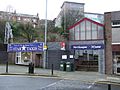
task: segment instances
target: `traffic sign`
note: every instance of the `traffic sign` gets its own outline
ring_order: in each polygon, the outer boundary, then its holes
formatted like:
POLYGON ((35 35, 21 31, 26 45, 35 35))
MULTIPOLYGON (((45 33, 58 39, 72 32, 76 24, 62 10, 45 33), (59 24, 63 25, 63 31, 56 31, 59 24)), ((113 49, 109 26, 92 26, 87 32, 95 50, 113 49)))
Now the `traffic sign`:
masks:
POLYGON ((44 43, 42 42, 38 42, 36 43, 32 43, 18 44, 8 44, 8 46, 7 51, 10 52, 42 52, 43 51, 44 43))
POLYGON ((44 50, 48 49, 47 48, 46 44, 44 47, 44 50))

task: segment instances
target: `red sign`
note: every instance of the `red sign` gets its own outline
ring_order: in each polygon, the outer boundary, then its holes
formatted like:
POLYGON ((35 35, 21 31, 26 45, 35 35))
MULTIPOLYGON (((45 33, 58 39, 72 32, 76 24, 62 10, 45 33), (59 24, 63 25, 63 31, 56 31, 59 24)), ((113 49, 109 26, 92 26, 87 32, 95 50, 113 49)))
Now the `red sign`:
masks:
POLYGON ((61 50, 65 50, 65 42, 60 42, 61 50))

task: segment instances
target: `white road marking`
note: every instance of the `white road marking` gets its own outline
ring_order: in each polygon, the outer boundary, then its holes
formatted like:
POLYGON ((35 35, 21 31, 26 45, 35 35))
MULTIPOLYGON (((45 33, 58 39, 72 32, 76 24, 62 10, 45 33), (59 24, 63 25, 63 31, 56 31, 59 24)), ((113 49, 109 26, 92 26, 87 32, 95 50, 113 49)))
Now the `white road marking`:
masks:
POLYGON ((92 84, 87 87, 89 89, 95 85, 95 82, 92 83, 92 84))
POLYGON ((50 87, 57 84, 59 82, 61 82, 65 80, 60 80, 56 82, 55 82, 44 87, 40 88, 40 90, 43 89, 50 87))

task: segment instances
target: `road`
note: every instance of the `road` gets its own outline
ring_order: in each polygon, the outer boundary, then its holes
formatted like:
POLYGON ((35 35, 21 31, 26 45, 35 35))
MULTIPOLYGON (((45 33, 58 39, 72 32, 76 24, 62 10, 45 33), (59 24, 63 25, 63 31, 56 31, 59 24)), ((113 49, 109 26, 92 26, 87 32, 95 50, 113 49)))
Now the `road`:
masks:
POLYGON ((46 78, 40 77, 25 76, 0 76, 0 90, 40 90, 40 89, 49 85, 52 83, 59 81, 59 79, 46 78))
MULTIPOLYGON (((1 74, 0 79, 0 90, 108 90, 108 86, 104 84, 100 84, 90 83, 82 82, 78 80, 68 80, 53 78, 48 77, 28 76, 2 76, 1 74)), ((120 90, 120 86, 112 85, 111 88, 111 90, 120 90)))

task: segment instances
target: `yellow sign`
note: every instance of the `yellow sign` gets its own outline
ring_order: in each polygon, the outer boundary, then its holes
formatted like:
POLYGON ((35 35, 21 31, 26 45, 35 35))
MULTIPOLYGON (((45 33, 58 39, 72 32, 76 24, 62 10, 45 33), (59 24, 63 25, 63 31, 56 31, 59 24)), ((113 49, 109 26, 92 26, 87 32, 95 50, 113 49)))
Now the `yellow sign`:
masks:
POLYGON ((44 49, 47 49, 47 46, 45 44, 44 49))

